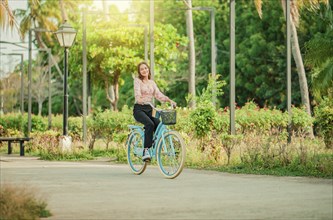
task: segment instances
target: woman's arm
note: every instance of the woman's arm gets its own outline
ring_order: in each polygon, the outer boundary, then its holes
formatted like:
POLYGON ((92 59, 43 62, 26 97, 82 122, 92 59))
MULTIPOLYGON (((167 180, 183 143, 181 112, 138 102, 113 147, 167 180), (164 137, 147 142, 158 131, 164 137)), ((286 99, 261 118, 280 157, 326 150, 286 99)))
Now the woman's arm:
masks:
POLYGON ((170 104, 174 107, 176 107, 176 102, 173 101, 168 97, 161 92, 154 81, 153 80, 154 88, 154 97, 160 101, 163 102, 170 102, 170 104))
POLYGON ((142 97, 141 91, 140 82, 138 78, 134 78, 134 90, 135 102, 139 104, 142 104, 143 100, 142 102, 141 95, 142 97))
POLYGON ((154 92, 154 97, 160 101, 163 102, 169 102, 171 99, 162 93, 159 89, 154 81, 151 82, 153 82, 154 92))

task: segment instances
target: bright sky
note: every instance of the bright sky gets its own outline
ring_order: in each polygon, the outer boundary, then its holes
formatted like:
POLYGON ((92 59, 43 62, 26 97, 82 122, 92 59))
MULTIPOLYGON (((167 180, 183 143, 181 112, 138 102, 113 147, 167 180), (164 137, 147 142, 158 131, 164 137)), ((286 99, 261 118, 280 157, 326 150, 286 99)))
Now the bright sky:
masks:
MULTIPOLYGON (((128 8, 132 0, 105 0, 107 5, 112 5, 110 4, 116 5, 121 12, 122 12, 128 8)), ((102 9, 103 5, 103 0, 94 0, 94 4, 98 9, 102 9)))
MULTIPOLYGON (((2 55, 0 54, 0 72, 5 74, 13 70, 16 65, 20 63, 20 57, 16 56, 2 55)), ((16 29, 14 27, 13 31, 8 30, 4 31, 1 28, 0 41, 16 42, 15 43, 21 42, 19 35, 16 29)), ((18 47, 8 44, 0 44, 0 52, 3 53, 23 53, 24 57, 24 61, 28 59, 28 51, 22 48, 18 47)), ((117 6, 120 11, 122 12, 128 8, 132 0, 105 0, 107 6, 112 4, 117 6)), ((27 5, 27 0, 8 0, 9 6, 12 10, 19 9, 26 9, 27 5)), ((94 0, 94 4, 96 9, 103 10, 103 0, 94 0)), ((21 45, 28 47, 27 43, 21 45)), ((28 42, 27 35, 25 41, 28 42)))

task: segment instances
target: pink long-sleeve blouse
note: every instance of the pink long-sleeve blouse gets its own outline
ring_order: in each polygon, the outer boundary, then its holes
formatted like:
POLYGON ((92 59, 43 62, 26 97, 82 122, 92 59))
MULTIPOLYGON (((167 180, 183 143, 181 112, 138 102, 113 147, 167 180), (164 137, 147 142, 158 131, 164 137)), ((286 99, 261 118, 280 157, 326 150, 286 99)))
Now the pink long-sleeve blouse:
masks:
POLYGON ((149 81, 144 83, 144 82, 138 78, 134 78, 134 87, 135 103, 140 104, 149 103, 147 102, 152 103, 154 97, 158 100, 162 102, 165 102, 171 100, 161 92, 160 91, 157 86, 155 82, 152 80, 147 80, 149 81))

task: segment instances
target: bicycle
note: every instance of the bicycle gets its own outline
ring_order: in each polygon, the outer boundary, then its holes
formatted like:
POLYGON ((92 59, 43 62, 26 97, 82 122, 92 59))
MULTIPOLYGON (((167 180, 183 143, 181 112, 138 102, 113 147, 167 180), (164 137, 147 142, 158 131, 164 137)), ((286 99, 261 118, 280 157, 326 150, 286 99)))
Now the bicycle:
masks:
MULTIPOLYGON (((163 110, 155 108, 152 104, 148 103, 157 111, 155 117, 162 119, 153 135, 153 144, 149 151, 152 160, 156 159, 160 171, 166 178, 171 179, 176 178, 182 171, 184 166, 186 153, 186 149, 184 141, 180 134, 176 131, 168 129, 167 125, 176 124, 176 110, 163 110)), ((143 126, 129 125, 130 132, 126 141, 127 151, 127 159, 131 169, 134 174, 139 175, 143 173, 147 166, 148 162, 142 161, 142 157, 144 148, 144 131, 143 126)))

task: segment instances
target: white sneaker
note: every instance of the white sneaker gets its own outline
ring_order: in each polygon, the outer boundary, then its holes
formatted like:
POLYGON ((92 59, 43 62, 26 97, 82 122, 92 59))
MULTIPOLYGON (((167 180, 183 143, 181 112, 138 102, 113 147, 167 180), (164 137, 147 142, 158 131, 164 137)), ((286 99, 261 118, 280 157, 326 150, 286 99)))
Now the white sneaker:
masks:
POLYGON ((142 159, 144 162, 150 161, 151 159, 151 158, 148 148, 144 148, 142 159))

